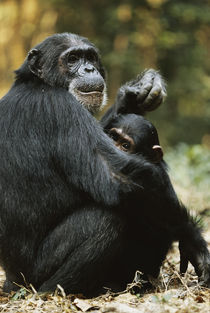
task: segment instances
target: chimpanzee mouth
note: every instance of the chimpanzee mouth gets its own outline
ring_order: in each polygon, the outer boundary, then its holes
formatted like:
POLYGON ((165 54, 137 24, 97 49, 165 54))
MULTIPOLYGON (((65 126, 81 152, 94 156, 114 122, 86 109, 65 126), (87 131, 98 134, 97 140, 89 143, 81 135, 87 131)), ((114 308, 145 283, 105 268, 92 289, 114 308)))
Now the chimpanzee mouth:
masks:
POLYGON ((78 89, 76 90, 82 95, 88 96, 89 95, 100 95, 104 93, 101 91, 96 91, 98 90, 92 91, 82 91, 78 89))
POLYGON ((104 93, 100 91, 93 90, 89 91, 82 91, 78 89, 75 89, 74 91, 77 99, 83 104, 88 104, 88 106, 99 107, 102 105, 104 93))
POLYGON ((89 84, 85 83, 87 84, 82 84, 76 87, 76 90, 82 94, 102 94, 104 91, 104 82, 103 84, 101 83, 97 83, 99 84, 93 83, 89 84))
POLYGON ((85 106, 92 114, 96 113, 102 109, 106 103, 107 96, 106 95, 106 91, 104 87, 102 91, 96 90, 79 90, 78 88, 74 88, 69 90, 81 104, 85 106))

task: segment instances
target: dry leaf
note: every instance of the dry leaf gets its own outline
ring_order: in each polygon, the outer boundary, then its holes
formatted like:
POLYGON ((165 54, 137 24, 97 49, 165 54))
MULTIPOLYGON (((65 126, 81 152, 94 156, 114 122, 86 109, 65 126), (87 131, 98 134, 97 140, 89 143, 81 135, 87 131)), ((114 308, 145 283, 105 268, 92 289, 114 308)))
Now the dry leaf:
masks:
POLYGON ((92 310, 94 309, 95 310, 99 309, 98 305, 97 307, 92 305, 93 304, 90 304, 88 300, 84 300, 76 298, 73 303, 75 306, 83 312, 86 312, 92 309, 92 310))

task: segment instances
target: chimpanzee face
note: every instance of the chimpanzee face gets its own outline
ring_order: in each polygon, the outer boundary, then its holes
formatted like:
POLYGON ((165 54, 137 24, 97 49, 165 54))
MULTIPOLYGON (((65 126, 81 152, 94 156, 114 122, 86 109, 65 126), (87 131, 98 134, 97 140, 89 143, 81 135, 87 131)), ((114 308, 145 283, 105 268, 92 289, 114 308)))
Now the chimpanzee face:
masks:
POLYGON ((94 45, 90 43, 87 39, 73 34, 64 33, 64 34, 49 37, 44 41, 29 52, 27 60, 28 69, 37 77, 52 87, 56 86, 65 88, 83 105, 92 113, 94 113, 101 109, 106 104, 106 92, 105 73, 100 60, 98 52, 94 45))
POLYGON ((163 158, 163 152, 162 148, 159 143, 159 140, 156 128, 147 120, 140 116, 133 114, 128 114, 124 115, 119 115, 115 117, 112 124, 112 128, 108 130, 108 135, 113 139, 116 146, 123 151, 130 153, 141 154, 147 159, 154 163, 160 163, 163 158))
POLYGON ((105 81, 100 72, 100 66, 99 57, 97 51, 91 46, 85 44, 72 47, 63 52, 59 58, 60 70, 63 73, 69 73, 69 84, 68 88, 69 92, 75 96, 77 100, 85 106, 90 112, 94 113, 100 109, 105 105, 106 101, 106 90, 105 81))

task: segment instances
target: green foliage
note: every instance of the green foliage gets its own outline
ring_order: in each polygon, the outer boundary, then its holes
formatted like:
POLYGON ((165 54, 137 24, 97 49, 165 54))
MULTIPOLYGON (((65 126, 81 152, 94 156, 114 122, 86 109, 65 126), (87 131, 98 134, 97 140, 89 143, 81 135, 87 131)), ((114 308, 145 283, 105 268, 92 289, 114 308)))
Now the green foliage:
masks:
POLYGON ((210 186, 210 149, 205 148, 201 145, 196 145, 190 146, 186 144, 180 144, 175 148, 169 149, 165 156, 166 161, 169 165, 170 174, 175 184, 184 188, 187 189, 194 187, 196 192, 201 193, 201 194, 209 204, 210 198, 210 192, 209 194, 210 186))
POLYGON ((28 293, 28 291, 23 287, 24 288, 20 288, 12 297, 12 300, 16 301, 22 299, 24 299, 28 293))
POLYGON ((151 302, 154 303, 168 303, 172 297, 173 296, 169 293, 165 294, 164 294, 160 296, 156 295, 153 295, 151 298, 151 302))

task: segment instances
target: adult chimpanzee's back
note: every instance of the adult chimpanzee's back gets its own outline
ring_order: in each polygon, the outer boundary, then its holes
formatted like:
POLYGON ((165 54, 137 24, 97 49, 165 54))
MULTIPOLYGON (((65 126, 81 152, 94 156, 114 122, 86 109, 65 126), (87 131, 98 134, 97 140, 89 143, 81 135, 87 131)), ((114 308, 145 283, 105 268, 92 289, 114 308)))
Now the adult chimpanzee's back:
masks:
MULTIPOLYGON (((132 239, 127 234, 128 223, 125 217, 133 194, 141 192, 143 200, 147 194, 157 196, 160 188, 166 188, 161 183, 161 176, 157 168, 143 157, 139 158, 135 155, 129 155, 117 149, 90 113, 96 112, 105 102, 105 75, 97 50, 87 39, 76 35, 65 33, 51 36, 30 51, 24 63, 16 73, 16 81, 8 93, 0 102, 0 245, 1 261, 6 273, 6 282, 3 289, 9 291, 16 288, 13 282, 22 284, 24 279, 40 291, 54 290, 58 283, 68 292, 82 292, 88 295, 100 291, 103 286, 113 283, 126 283, 131 271, 136 268, 136 260, 130 264, 131 268, 127 276, 117 270, 124 267, 122 257, 126 252, 132 239)), ((118 96, 117 107, 125 110, 131 100, 132 107, 141 112, 156 108, 164 97, 164 86, 159 73, 149 69, 130 84, 122 87, 118 96)), ((140 248, 143 255, 147 247, 140 248)), ((105 118, 109 119, 110 109, 105 118)))

